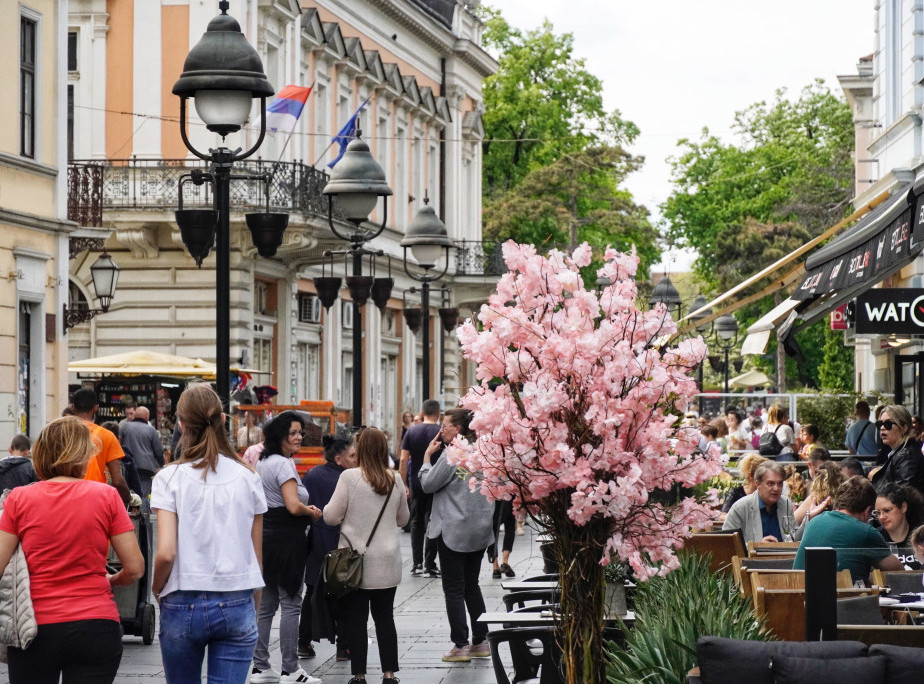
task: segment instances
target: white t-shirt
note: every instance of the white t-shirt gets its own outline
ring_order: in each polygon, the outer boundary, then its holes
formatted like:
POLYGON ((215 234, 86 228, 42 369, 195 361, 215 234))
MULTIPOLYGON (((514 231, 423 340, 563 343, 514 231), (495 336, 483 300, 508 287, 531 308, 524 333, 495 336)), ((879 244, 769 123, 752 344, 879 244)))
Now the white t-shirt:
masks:
POLYGON ((255 515, 266 513, 267 507, 260 476, 240 463, 226 457, 218 457, 216 471, 208 469, 193 469, 191 462, 166 466, 153 477, 151 507, 176 513, 178 521, 177 552, 175 564, 160 595, 165 596, 176 590, 233 591, 256 589, 264 586, 261 570, 253 547, 251 533, 255 515))

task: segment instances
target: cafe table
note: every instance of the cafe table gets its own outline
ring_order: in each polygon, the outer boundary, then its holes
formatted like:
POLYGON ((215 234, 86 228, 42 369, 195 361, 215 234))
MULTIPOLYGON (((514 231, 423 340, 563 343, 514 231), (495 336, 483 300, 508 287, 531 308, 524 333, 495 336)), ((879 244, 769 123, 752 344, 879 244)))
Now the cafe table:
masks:
POLYGON ((915 618, 911 611, 924 612, 924 596, 922 600, 909 602, 901 602, 896 598, 885 596, 880 596, 879 601, 880 608, 885 608, 894 612, 907 612, 911 624, 919 624, 915 618))
POLYGON ((555 589, 559 587, 558 581, 551 580, 549 581, 533 581, 515 580, 513 581, 501 581, 501 587, 506 591, 541 590, 555 589))
MULTIPOLYGON (((550 625, 554 625, 556 621, 550 611, 522 612, 489 611, 482 614, 477 621, 486 624, 505 624, 511 627, 520 627, 550 625)), ((633 611, 627 611, 625 615, 604 617, 606 623, 614 624, 620 619, 628 626, 634 625, 635 616, 633 611)))

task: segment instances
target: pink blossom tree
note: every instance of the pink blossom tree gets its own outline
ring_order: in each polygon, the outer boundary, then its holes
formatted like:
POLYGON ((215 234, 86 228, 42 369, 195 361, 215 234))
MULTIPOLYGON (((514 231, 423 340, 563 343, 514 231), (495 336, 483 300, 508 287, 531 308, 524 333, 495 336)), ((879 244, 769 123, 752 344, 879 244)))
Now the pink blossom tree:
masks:
POLYGON ((585 289, 578 269, 590 265, 592 249, 582 244, 570 257, 558 251, 539 257, 534 247, 507 242, 502 249, 508 269, 475 321, 467 321, 457 330, 464 356, 477 364, 477 383, 461 401, 472 412, 477 439, 468 445, 457 440, 448 456, 475 475, 470 482, 491 499, 511 499, 516 507, 538 517, 552 537, 560 574, 562 612, 561 639, 568 684, 604 683, 603 634, 603 567, 615 559, 629 563, 640 580, 671 571, 678 563, 675 553, 694 528, 711 519, 710 501, 671 497, 667 493, 696 485, 722 471, 719 450, 706 454, 698 452, 699 432, 680 428, 680 420, 698 389, 689 375, 707 351, 700 337, 666 346, 676 328, 665 307, 643 312, 635 306, 637 257, 607 250, 599 274, 609 283, 599 294, 585 289))

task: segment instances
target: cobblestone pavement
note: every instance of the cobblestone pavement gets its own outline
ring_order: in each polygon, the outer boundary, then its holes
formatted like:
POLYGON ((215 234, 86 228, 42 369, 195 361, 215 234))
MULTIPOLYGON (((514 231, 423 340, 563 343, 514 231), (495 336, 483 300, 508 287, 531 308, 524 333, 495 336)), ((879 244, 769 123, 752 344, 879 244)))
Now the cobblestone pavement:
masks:
MULTIPOLYGON (((448 635, 449 631, 440 581, 410 576, 410 534, 402 534, 401 538, 404 578, 397 591, 395 611, 399 645, 400 678, 403 684, 493 684, 495 680, 490 658, 479 658, 467 663, 444 663, 440 658, 451 646, 448 635)), ((124 640, 124 650, 116 684, 166 684, 157 638, 151 646, 142 645, 140 637, 127 636, 124 640)), ((325 684, 346 684, 350 678, 349 662, 336 662, 334 645, 325 642, 315 644, 317 658, 299 661, 308 673, 321 678, 325 684)), ((510 563, 519 577, 541 574, 542 563, 535 532, 527 525, 524 536, 516 537, 510 563)), ((485 560, 482 567, 481 584, 488 611, 503 610, 501 580, 492 580, 490 564, 485 560)), ((372 642, 369 651, 369 671, 366 676, 370 682, 380 681, 376 646, 372 642)), ((277 624, 273 630, 271 647, 272 661, 278 671, 279 663, 277 624)), ((0 663, 0 684, 9 684, 6 665, 0 663)), ((374 643, 374 630, 370 621, 370 640, 374 643)))

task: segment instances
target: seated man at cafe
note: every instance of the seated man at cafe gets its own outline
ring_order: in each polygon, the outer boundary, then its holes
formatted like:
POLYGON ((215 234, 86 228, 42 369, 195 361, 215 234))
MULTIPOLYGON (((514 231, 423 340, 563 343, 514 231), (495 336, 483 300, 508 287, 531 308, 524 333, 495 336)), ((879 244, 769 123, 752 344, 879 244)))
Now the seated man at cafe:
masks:
POLYGON ((783 464, 773 461, 762 463, 755 469, 754 476, 757 486, 754 492, 738 500, 730 509, 723 525, 724 530, 740 529, 746 542, 777 542, 783 540, 783 530, 792 519, 794 511, 792 501, 782 493, 786 472, 783 464))
POLYGON ((867 583, 872 567, 888 571, 905 569, 898 558, 891 553, 881 534, 868 524, 871 512, 876 504, 877 493, 868 479, 853 476, 840 485, 835 495, 835 510, 824 512, 809 520, 793 563, 793 569, 804 569, 804 551, 806 547, 831 547, 837 550, 838 571, 849 569, 854 582, 861 580, 867 583))

